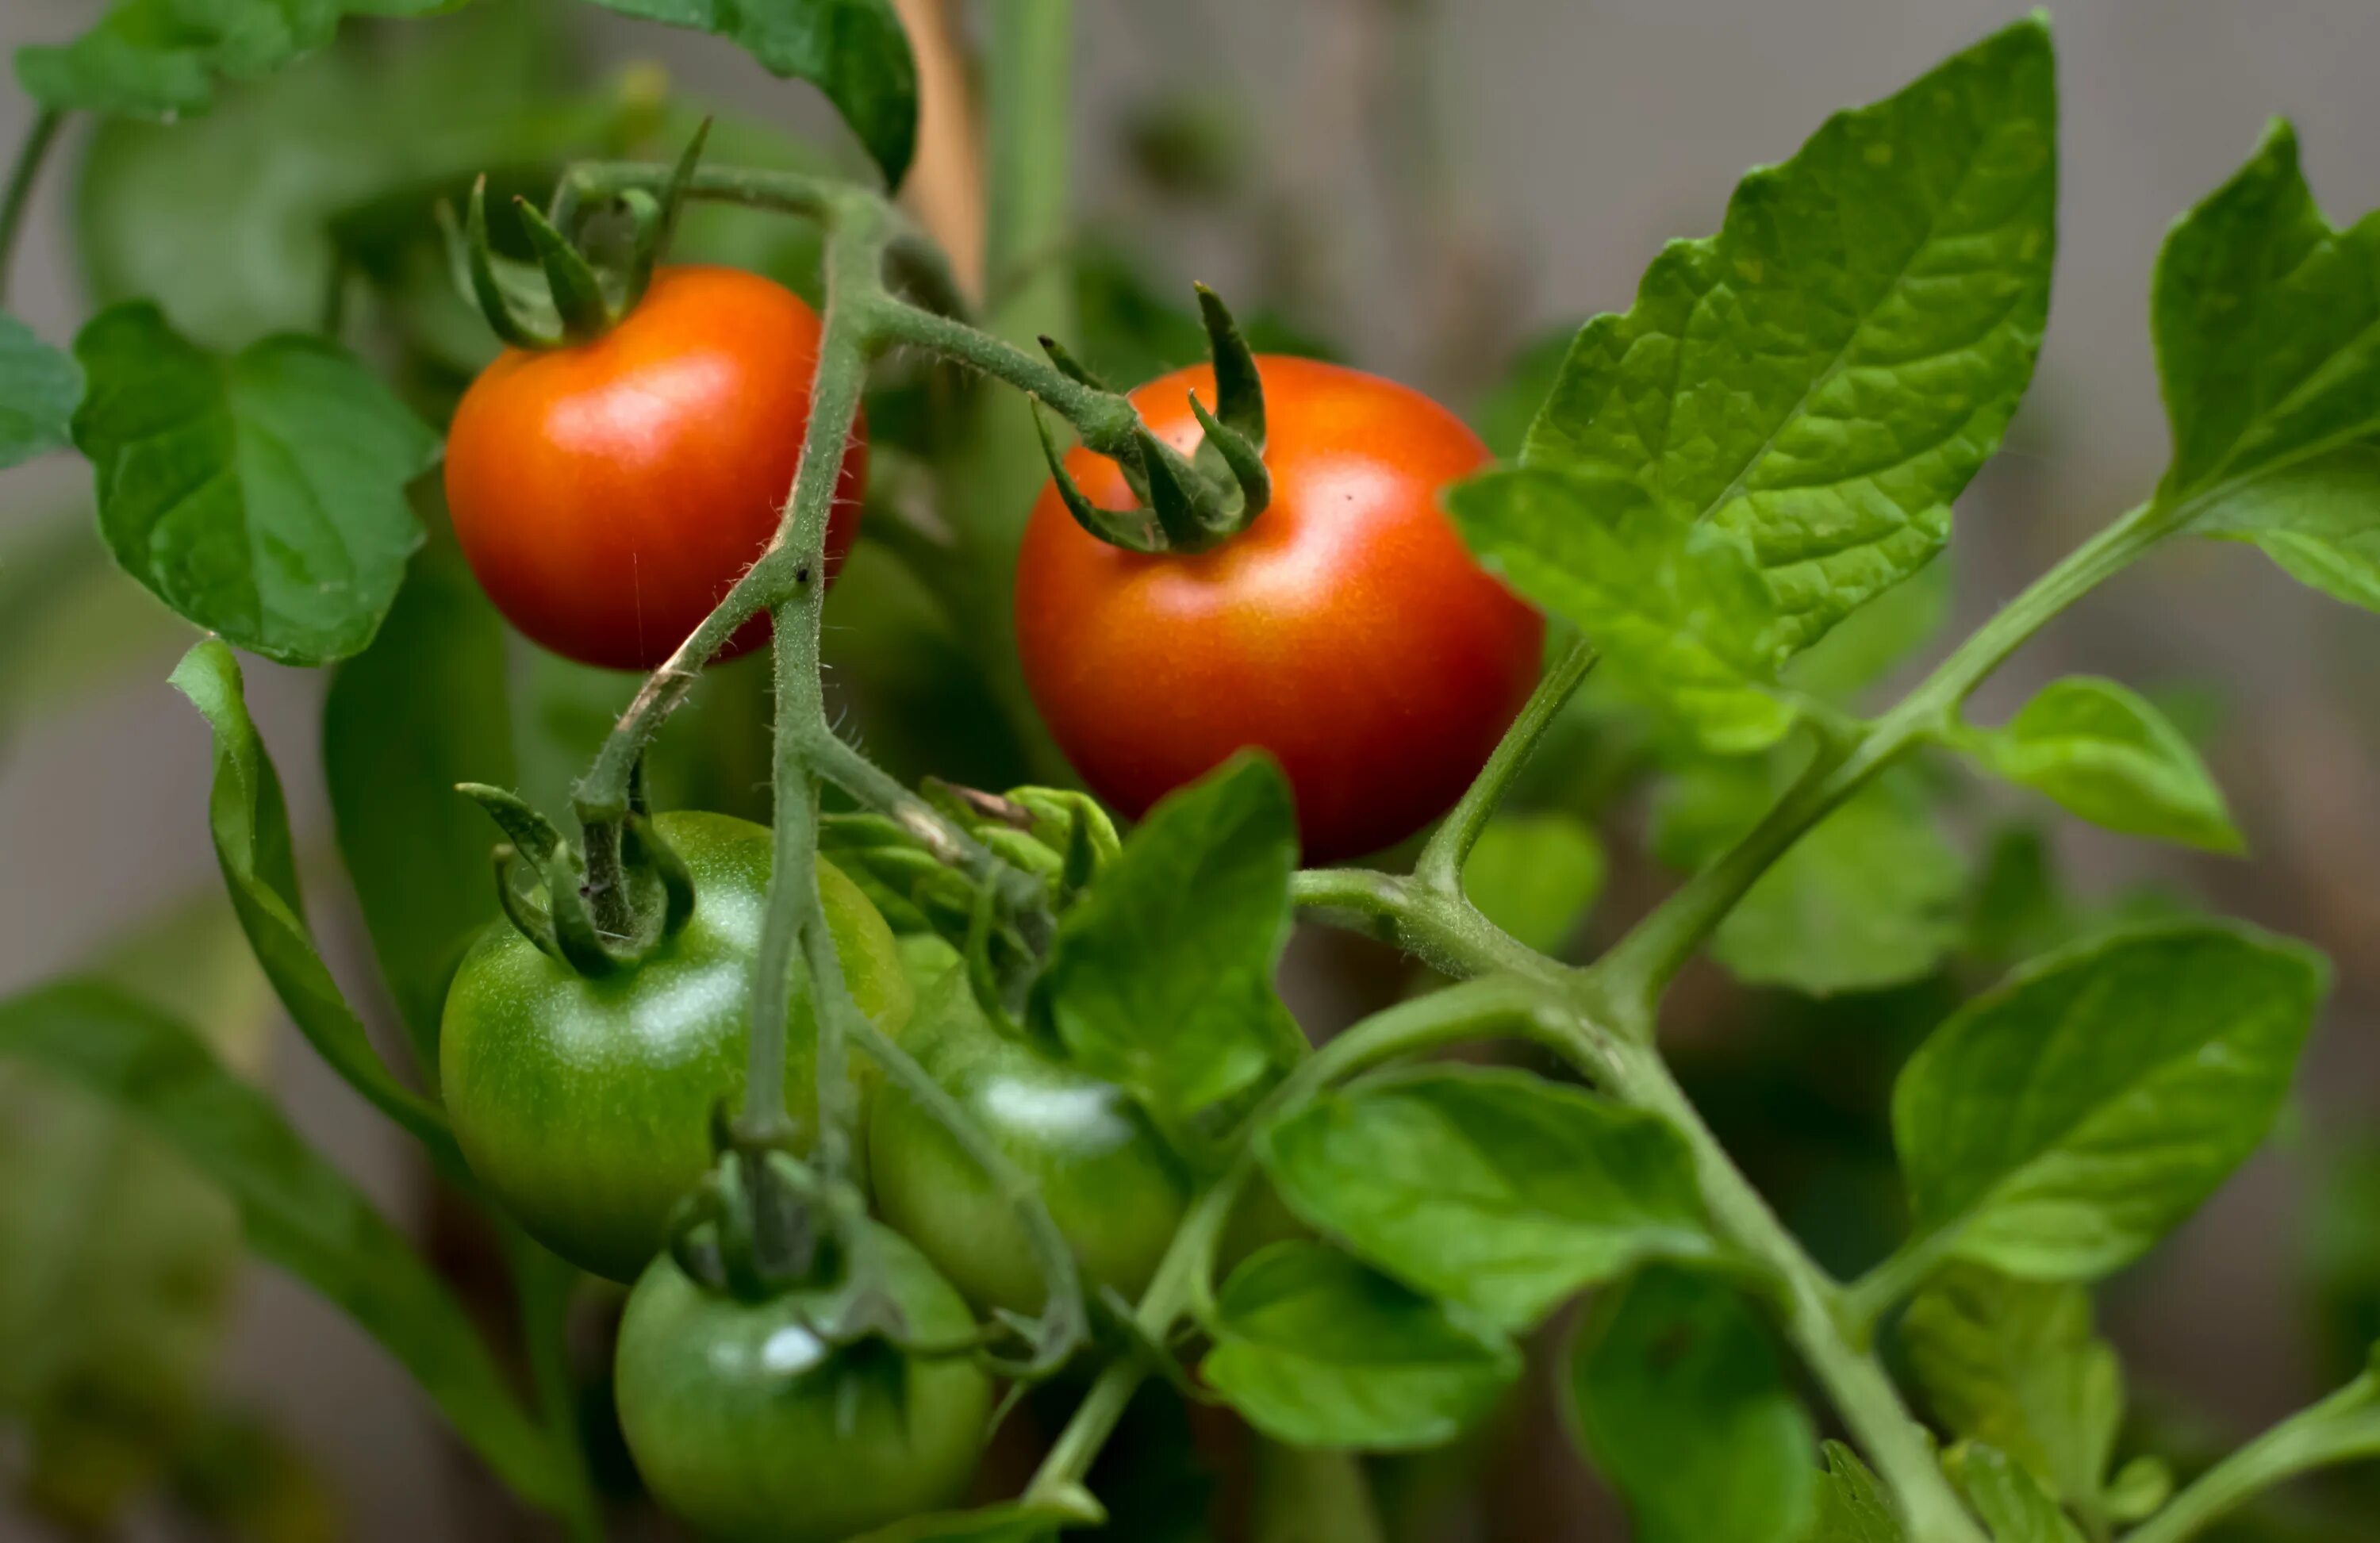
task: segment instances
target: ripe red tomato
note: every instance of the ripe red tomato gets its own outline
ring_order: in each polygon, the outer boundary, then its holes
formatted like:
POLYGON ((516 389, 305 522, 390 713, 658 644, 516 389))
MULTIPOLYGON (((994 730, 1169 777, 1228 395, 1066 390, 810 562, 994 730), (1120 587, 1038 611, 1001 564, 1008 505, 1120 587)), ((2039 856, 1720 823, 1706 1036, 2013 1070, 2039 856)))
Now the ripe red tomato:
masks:
MULTIPOLYGON (((820 331, 817 313, 786 288, 739 269, 689 266, 661 269, 638 307, 613 330, 589 342, 548 351, 507 349, 468 390, 449 429, 444 488, 457 538, 482 586, 503 614, 537 642, 584 663, 647 670, 665 661, 765 548, 776 529, 799 456, 820 331)), ((842 464, 826 547, 830 578, 855 536, 868 461, 863 424, 842 464)), ((740 629, 725 652, 742 652, 768 636, 765 617, 740 629)))
MULTIPOLYGON (((1488 459, 1481 442, 1452 414, 1410 389, 1354 370, 1289 357, 1258 358, 1267 410, 1271 502, 1245 532, 1201 554, 1136 554, 1098 541, 1072 520, 1053 485, 1044 490, 1024 536, 1016 589, 1018 638, 1028 686, 1058 743, 1094 791, 1133 817, 1245 747, 1262 747, 1281 762, 1293 789, 1306 859, 1320 863, 1357 856, 1407 837, 1456 801, 1519 710, 1539 674, 1543 619, 1477 565, 1435 500, 1440 488, 1488 459)), ((1167 375, 1130 394, 1153 434, 1186 454, 1201 436, 1188 396, 1214 406, 1212 370, 1203 365, 1167 375)), ((1093 503, 1129 509, 1133 496, 1115 464, 1077 448, 1065 465, 1093 503)))

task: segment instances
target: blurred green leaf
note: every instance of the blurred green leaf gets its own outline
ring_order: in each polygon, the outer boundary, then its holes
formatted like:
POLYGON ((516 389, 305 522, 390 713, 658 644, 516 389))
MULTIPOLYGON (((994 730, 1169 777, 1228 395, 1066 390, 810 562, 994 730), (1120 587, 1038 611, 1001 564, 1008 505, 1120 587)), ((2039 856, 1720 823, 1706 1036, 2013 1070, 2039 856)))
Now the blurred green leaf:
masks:
POLYGON ((1607 865, 1604 849, 1593 828, 1573 815, 1551 812, 1499 815, 1485 827, 1463 867, 1463 890, 1487 918, 1532 949, 1556 954, 1572 938, 1602 889, 1607 865))
POLYGON ((42 522, 33 533, 0 548, 0 653, 11 665, 0 680, 0 744, 48 713, 84 708, 138 674, 149 679, 191 644, 194 630, 119 570, 94 531, 87 510, 79 518, 42 522))
POLYGON ((1521 1370, 1520 1354, 1501 1338, 1451 1317, 1446 1308, 1333 1250, 1290 1241, 1267 1247, 1234 1270, 1219 1296, 1214 1345, 1201 1365, 1205 1381, 1260 1430, 1278 1440, 1304 1447, 1394 1450, 1443 1444, 1483 1417, 1521 1370))
POLYGON ((2239 852, 2241 843, 2219 788, 2189 742, 2149 701, 2117 682, 2091 677, 2068 677, 2043 688, 2000 729, 1961 729, 1957 742, 1984 765, 2009 780, 2043 793, 2070 811, 2110 831, 2178 842, 2218 852, 2239 852))
POLYGON ((2193 527, 2201 534, 2253 543, 2296 580, 2342 601, 2380 612, 2380 447, 2359 443, 2334 450, 2251 483, 2216 503, 2193 527))
POLYGON ((1056 944, 1037 988, 1036 1002, 1074 1060, 1085 1070, 1127 1088, 1165 1124, 1177 1127, 1202 1110, 1247 1089, 1277 1063, 1281 1044, 1273 975, 1290 929, 1289 878, 1296 863, 1297 839, 1287 784, 1270 760, 1244 755, 1160 803, 1124 842, 1123 851, 1062 919, 1056 944))
POLYGON ((1905 1543, 1906 1535, 1878 1481, 1852 1449, 1840 1441, 1825 1442, 1826 1472, 1820 1485, 1816 1517, 1804 1543, 1905 1543))
POLYGON ((527 1417, 465 1313, 401 1237, 336 1171, 304 1144, 264 1095, 235 1077, 191 1029, 120 990, 91 981, 67 981, 0 1004, 0 1052, 75 1082, 126 1112, 203 1172, 237 1205, 249 1245, 260 1256, 289 1270, 352 1317, 411 1373, 461 1436, 518 1495, 534 1504, 553 1507, 563 1492, 558 1464, 543 1433, 527 1417))
POLYGON ((1518 1070, 1450 1069, 1421 1071, 1326 1095, 1265 1134, 1258 1149, 1281 1196, 1303 1220, 1401 1281, 1515 1332, 1525 1330, 1582 1288, 1621 1274, 1647 1257, 1702 1258, 1718 1255, 1683 1139, 1661 1120, 1518 1070))
POLYGON ((1955 1263, 1912 1300, 1897 1330, 1916 1379, 1939 1420, 1954 1436, 1989 1444, 2028 1469, 2056 1500, 2096 1513, 2126 1404, 2122 1369, 2114 1348, 2094 1333, 2091 1295, 2078 1284, 2021 1282, 1978 1266, 1955 1263))
POLYGON ((1949 617, 1952 597, 1951 565, 1938 557, 1909 577, 1845 615, 1826 636, 1790 661, 1781 674, 1787 685, 1848 710, 1855 708, 1859 697, 1908 662, 1941 631, 1949 617))
POLYGON ((1948 539, 1951 502, 1995 449, 2030 380, 2046 320, 2055 236, 2057 112, 2052 43, 2045 21, 2032 18, 1985 39, 1883 102, 1834 115, 1789 160, 1745 176, 1716 237, 1670 243, 1646 272, 1631 312, 1595 318, 1580 334, 1522 456, 1531 468, 1593 473, 1653 490, 1663 525, 1713 524, 1743 537, 1781 621, 1769 637, 1787 650, 1809 644, 1856 606, 1916 572, 1948 539))
POLYGON ((227 358, 210 354, 175 334, 153 306, 135 301, 103 313, 83 327, 75 350, 90 379, 90 394, 73 420, 76 443, 96 468, 101 528, 120 565, 179 614, 234 642, 283 662, 314 664, 357 652, 370 642, 422 536, 403 489, 436 463, 439 439, 350 355, 316 338, 270 338, 227 358))
POLYGON ((426 1081, 435 1082, 440 1019, 449 978, 468 944, 499 912, 491 855, 498 835, 481 810, 454 789, 465 780, 509 787, 515 781, 503 622, 478 589, 459 553, 443 541, 423 549, 373 645, 336 668, 323 703, 322 754, 338 844, 381 966, 426 1081))
POLYGON ((596 0, 597 4, 624 14, 725 37, 747 52, 772 74, 807 80, 821 90, 877 164, 888 188, 898 188, 915 152, 918 110, 917 66, 892 0, 779 0, 756 6, 744 0, 596 0))
POLYGON ((2285 1098, 2327 978, 2323 959, 2308 948, 2228 925, 2182 922, 2076 945, 2027 966, 1942 1024, 1903 1067, 1893 1095, 1893 1127, 1923 1245, 2032 1280, 2090 1280, 2130 1263, 2195 1209, 2263 1140, 2285 1098))
POLYGON ((1816 1435, 1809 1415, 1789 1388, 1767 1330, 1733 1286, 1721 1279, 1657 1265, 1597 1299, 1570 1354, 1566 1382, 1576 1435, 1596 1469, 1623 1496, 1637 1543, 1799 1543, 1817 1513, 1816 1435))
POLYGON ((171 683, 195 705, 212 729, 214 771, 207 806, 211 833, 230 899, 259 963, 294 1021, 332 1068, 372 1104, 420 1139, 449 1175, 467 1173, 460 1151, 437 1108, 396 1081, 323 964, 308 929, 292 857, 285 802, 276 772, 246 708, 238 665, 230 649, 216 638, 194 646, 175 672, 171 683))
POLYGON ((221 80, 260 78, 328 43, 347 15, 421 16, 452 6, 458 0, 118 0, 91 30, 66 44, 21 46, 15 56, 18 79, 29 95, 47 107, 170 120, 206 110, 221 80))
POLYGON ((70 443, 70 420, 82 394, 82 373, 71 356, 47 344, 15 316, 0 310, 0 470, 70 443))

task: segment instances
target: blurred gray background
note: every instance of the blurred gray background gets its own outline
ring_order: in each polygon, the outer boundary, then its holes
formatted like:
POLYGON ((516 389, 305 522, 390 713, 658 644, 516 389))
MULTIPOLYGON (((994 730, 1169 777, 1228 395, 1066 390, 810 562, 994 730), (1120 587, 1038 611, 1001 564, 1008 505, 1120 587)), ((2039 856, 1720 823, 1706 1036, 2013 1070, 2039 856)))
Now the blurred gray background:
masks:
MULTIPOLYGON (((1745 166, 1784 157, 1830 110, 1886 93, 2021 11, 1994 0, 1436 0, 1403 48, 1388 45, 1380 0, 1083 0, 1077 126, 1081 206, 1096 219, 1130 225, 1143 213, 1120 168, 1119 112, 1195 70, 1229 86, 1248 107, 1318 316, 1368 366, 1454 395, 1480 383, 1478 360, 1554 322, 1628 306, 1636 276, 1667 236, 1706 234, 1745 166)), ((2061 246, 2048 346, 2009 452, 1961 505, 1952 553, 1963 616, 1975 616, 2153 483, 2166 449, 2145 328, 2146 275, 2167 224, 2240 164, 2272 115, 2297 120, 2316 193, 2339 220, 2380 203, 2380 6, 2370 0, 2072 0, 2056 12, 2065 117, 2061 246)), ((2226 706, 2212 754, 2254 850, 2249 863, 2202 863, 2077 833, 2070 856, 2106 880, 2177 863, 2224 907, 2313 940, 2339 961, 2343 980, 2305 1085, 2321 1126, 2368 1123, 2375 1099, 2370 1035, 2380 956, 2380 624, 2296 588, 2247 551, 2204 545, 2170 551, 2060 623, 1993 688, 1986 713, 2053 671, 2082 667, 2144 685, 2211 680, 2226 706)), ((34 981, 89 952, 128 913, 213 879, 201 810, 209 752, 200 723, 164 685, 172 645, 116 692, 42 716, 0 762, 0 992, 34 981)), ((344 1320, 271 1271, 249 1272, 227 1378, 302 1436, 349 1502, 359 1539, 450 1537, 467 1485, 410 1386, 344 1320)), ((2287 1139, 2163 1253, 2156 1292, 2116 1295, 2109 1318, 2142 1374, 2260 1421, 2305 1397, 2313 1375, 2288 1298, 2287 1139)), ((396 1137, 288 1037, 275 1075, 298 1123, 396 1213, 415 1209, 396 1137)), ((703 38, 604 18, 596 31, 613 59, 660 58, 678 79, 765 116, 819 123, 809 97, 703 38)), ((301 844, 328 848, 313 744, 320 676, 250 662, 251 701, 287 778, 301 844)), ((21 255, 14 307, 51 340, 68 339, 84 311, 70 277, 65 182, 54 164, 21 255)), ((0 545, 88 495, 82 465, 64 457, 0 476, 0 545)), ((98 7, 83 0, 6 0, 0 47, 72 35, 98 7)), ((1232 279, 1232 256, 1188 225, 1169 257, 1176 278, 1232 279)), ((318 883, 314 920, 349 963, 361 936, 341 895, 318 883)), ((13 89, 0 90, 0 143, 15 143, 30 110, 13 89)))

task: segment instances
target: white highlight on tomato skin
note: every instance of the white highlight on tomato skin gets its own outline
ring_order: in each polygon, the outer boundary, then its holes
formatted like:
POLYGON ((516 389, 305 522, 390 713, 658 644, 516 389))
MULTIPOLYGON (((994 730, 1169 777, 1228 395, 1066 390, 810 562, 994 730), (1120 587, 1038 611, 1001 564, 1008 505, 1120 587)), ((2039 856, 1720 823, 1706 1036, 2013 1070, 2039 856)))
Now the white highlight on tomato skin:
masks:
POLYGON ((1065 1130, 1075 1136, 1115 1148, 1130 1142, 1136 1132, 1119 1105, 1119 1092, 1111 1087, 1090 1086, 1055 1087, 1003 1078, 990 1082, 981 1093, 985 1108, 1003 1124, 1035 1129, 1065 1130))

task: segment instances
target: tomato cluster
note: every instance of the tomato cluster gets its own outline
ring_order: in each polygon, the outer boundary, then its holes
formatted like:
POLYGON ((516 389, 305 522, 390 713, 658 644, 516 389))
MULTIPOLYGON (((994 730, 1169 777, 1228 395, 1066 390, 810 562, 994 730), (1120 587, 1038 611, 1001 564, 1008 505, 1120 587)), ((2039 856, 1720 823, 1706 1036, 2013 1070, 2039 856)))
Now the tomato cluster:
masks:
MULTIPOLYGON (((742 1093, 752 978, 771 863, 770 832, 721 815, 662 813, 655 827, 693 877, 692 917, 635 964, 586 976, 506 921, 492 927, 459 966, 442 1025, 442 1092, 475 1174, 536 1239, 593 1273, 632 1282, 613 1371, 622 1426, 645 1482, 668 1507, 711 1536, 793 1540, 839 1538, 957 1499, 972 1474, 992 1394, 989 1376, 968 1355, 915 1348, 966 1344, 981 1312, 1036 1313, 1048 1288, 1014 1209, 941 1122, 905 1090, 862 1082, 859 1182, 872 1193, 874 1254, 908 1343, 827 1338, 838 1282, 827 1278, 750 1301, 691 1280, 668 1247, 674 1209, 713 1166, 712 1112, 742 1093)), ((1536 678, 1543 623, 1473 563, 1434 501, 1440 487, 1485 459, 1479 441, 1441 407, 1391 383, 1327 364, 1262 358, 1271 499, 1250 529, 1208 552, 1140 553, 1105 545, 1075 523, 1054 487, 1033 511, 1017 570, 1018 641, 1035 701, 1092 788, 1131 815, 1249 745, 1272 752, 1293 785, 1308 858, 1340 858, 1397 842, 1444 810, 1491 750, 1536 678)), ((490 596, 533 639, 590 663, 651 666, 689 633, 770 540, 801 447, 819 322, 798 299, 765 280, 715 269, 665 269, 623 324, 592 343, 500 358, 465 397, 451 436, 446 481, 457 535, 490 596)), ((1191 1180, 1173 1150, 1125 1093, 990 1024, 954 951, 928 936, 900 942, 862 890, 822 859, 820 894, 851 992, 1038 1191, 1092 1287, 1137 1296, 1181 1224, 1191 1180)), ((1189 398, 1214 391, 1210 370, 1159 379, 1132 395, 1153 433, 1187 453, 1200 432, 1189 398)), ((817 1106, 812 1003, 796 980, 787 1023, 786 1106, 803 1118, 817 1106)), ((1114 464, 1077 451, 1068 468, 1092 500, 1128 507, 1132 491, 1114 464)), ((850 542, 867 450, 854 438, 830 535, 831 561, 850 542)), ((1282 1220, 1260 1211, 1238 1221, 1233 1251, 1282 1220)))

